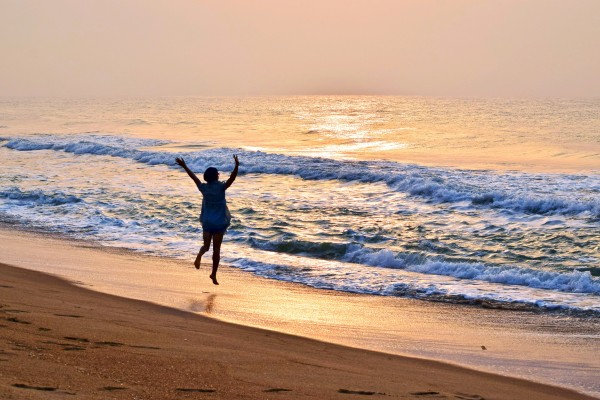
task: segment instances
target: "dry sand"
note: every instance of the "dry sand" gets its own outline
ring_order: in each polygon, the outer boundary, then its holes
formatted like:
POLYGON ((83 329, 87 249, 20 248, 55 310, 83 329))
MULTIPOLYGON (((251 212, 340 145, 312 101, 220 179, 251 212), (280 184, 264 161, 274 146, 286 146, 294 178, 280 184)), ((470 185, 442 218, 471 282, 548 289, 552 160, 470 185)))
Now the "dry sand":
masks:
POLYGON ((367 397, 424 399, 435 398, 464 399, 592 399, 587 396, 564 389, 476 371, 442 363, 350 348, 279 333, 231 324, 153 304, 99 293, 75 286, 61 279, 34 271, 0 265, 2 277, 0 285, 0 397, 4 399, 40 399, 63 398, 107 399, 236 398, 263 399, 293 398, 342 399, 367 397))

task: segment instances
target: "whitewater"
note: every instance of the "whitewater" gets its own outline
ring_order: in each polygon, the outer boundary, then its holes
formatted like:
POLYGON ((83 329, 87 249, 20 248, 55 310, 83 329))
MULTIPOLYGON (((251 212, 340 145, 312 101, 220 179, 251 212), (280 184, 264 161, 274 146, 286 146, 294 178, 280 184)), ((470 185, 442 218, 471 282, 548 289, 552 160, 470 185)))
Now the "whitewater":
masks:
POLYGON ((600 187, 597 109, 598 102, 470 101, 442 99, 358 98, 263 98, 257 99, 86 100, 55 103, 48 101, 2 101, 0 128, 0 220, 43 231, 161 256, 193 260, 199 245, 200 192, 173 160, 181 156, 196 173, 215 165, 225 177, 233 167, 231 154, 238 154, 241 162, 239 177, 227 193, 233 220, 223 247, 223 262, 252 274, 332 290, 497 307, 599 316, 600 308, 600 187), (551 169, 527 167, 542 165, 535 155, 547 155, 551 169), (458 158, 466 162, 434 162, 458 158))

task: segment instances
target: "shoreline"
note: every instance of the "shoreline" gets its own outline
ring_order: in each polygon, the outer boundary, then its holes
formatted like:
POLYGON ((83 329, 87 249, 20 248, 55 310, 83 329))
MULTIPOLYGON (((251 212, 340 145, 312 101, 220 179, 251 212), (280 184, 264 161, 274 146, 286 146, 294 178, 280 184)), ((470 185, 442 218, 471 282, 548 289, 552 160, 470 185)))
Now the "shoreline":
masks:
POLYGON ((2 262, 63 277, 79 286, 89 287, 94 291, 151 302, 210 317, 214 320, 277 331, 311 339, 390 354, 434 360, 501 375, 517 376, 533 381, 573 388, 597 396, 600 387, 570 382, 567 375, 579 376, 577 368, 593 370, 598 368, 598 322, 574 327, 569 317, 561 317, 433 303, 416 300, 352 294, 308 288, 301 285, 259 278, 226 266, 221 269, 221 287, 209 284, 207 267, 198 274, 188 262, 141 255, 127 250, 99 247, 88 242, 55 239, 49 234, 37 234, 0 226, 2 262), (547 371, 559 370, 558 381, 552 376, 544 376, 543 368, 530 377, 524 371, 544 367, 541 363, 547 364, 547 371), (80 260, 90 260, 91 264, 82 264, 80 260))
POLYGON ((345 395, 370 395, 405 398, 447 397, 472 400, 499 396, 517 399, 593 399, 587 396, 570 390, 477 371, 429 360, 397 356, 341 346, 285 334, 232 324, 151 303, 104 294, 76 286, 63 279, 38 272, 0 264, 3 280, 0 290, 3 317, 0 332, 3 344, 0 380, 3 384, 0 393, 11 398, 28 398, 36 392, 77 395, 84 398, 128 398, 139 395, 149 399, 181 398, 187 394, 210 393, 212 398, 266 398, 270 395, 287 398, 313 397, 324 398, 341 398, 345 395))

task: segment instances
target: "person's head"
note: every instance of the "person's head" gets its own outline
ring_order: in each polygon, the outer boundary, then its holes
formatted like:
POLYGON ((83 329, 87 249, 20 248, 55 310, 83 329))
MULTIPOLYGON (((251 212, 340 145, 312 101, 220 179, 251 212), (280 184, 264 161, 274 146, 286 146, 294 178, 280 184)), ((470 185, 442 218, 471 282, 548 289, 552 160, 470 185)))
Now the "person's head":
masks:
POLYGON ((217 169, 213 167, 208 167, 205 171, 203 176, 205 181, 208 183, 214 182, 218 180, 219 173, 217 169))

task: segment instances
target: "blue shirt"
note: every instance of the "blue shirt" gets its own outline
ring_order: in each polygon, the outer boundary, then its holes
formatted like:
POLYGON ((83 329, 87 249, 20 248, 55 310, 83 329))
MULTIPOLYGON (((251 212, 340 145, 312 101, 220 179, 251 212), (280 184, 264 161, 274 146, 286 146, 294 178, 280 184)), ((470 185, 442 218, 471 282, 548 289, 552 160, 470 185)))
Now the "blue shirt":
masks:
POLYGON ((231 217, 229 210, 226 203, 225 194, 225 182, 217 181, 207 183, 201 183, 197 186, 203 196, 202 206, 200 218, 203 230, 224 230, 230 225, 231 217))

